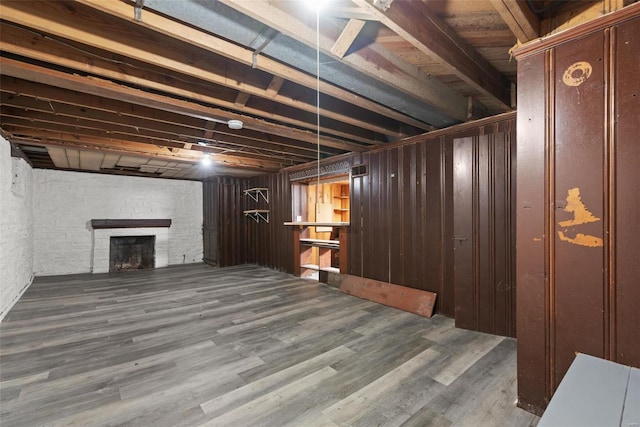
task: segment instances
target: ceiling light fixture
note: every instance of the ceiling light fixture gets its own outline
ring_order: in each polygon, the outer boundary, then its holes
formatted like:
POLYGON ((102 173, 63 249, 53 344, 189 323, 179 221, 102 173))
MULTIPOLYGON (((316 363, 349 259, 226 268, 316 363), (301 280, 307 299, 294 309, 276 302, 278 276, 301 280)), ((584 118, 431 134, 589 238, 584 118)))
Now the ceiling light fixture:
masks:
POLYGON ((198 145, 203 146, 207 146, 207 142, 205 141, 198 141, 198 145))
POLYGON ((241 120, 237 120, 233 119, 228 121, 228 126, 229 128, 234 130, 238 130, 243 128, 243 123, 241 120))
POLYGON ((205 153, 203 156, 203 158, 201 160, 201 164, 204 166, 210 166, 212 162, 211 159, 210 155, 209 153, 205 153))

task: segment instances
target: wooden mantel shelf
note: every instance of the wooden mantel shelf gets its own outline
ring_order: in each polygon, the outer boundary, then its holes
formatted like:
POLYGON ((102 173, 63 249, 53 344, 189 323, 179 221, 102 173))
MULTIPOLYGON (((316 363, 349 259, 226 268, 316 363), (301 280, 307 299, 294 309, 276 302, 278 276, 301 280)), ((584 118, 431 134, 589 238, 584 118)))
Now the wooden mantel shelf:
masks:
POLYGON ((171 226, 171 219, 91 219, 91 225, 93 229, 129 228, 159 228, 163 227, 167 228, 171 226))

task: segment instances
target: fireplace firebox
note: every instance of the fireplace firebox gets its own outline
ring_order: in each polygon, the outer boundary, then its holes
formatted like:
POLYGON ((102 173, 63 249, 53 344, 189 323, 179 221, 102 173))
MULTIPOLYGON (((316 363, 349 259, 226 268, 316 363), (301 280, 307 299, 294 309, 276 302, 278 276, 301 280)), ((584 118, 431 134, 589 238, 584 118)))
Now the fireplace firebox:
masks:
POLYGON ((132 270, 139 269, 154 268, 155 264, 155 236, 110 236, 109 264, 109 272, 115 272, 123 270, 132 270))

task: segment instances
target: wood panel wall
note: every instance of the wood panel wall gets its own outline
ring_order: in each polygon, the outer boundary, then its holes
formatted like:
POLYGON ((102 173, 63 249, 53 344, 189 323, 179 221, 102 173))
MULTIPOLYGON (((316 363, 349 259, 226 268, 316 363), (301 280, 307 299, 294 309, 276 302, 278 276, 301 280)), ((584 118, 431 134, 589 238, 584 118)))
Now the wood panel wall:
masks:
POLYGON ((203 183, 204 223, 204 260, 214 265, 225 266, 253 263, 293 274, 293 249, 291 228, 281 225, 287 221, 291 221, 291 188, 287 171, 281 171, 280 173, 261 176, 249 179, 225 177, 214 178, 203 183), (269 188, 269 203, 261 199, 257 203, 244 194, 244 190, 256 187, 269 188), (263 221, 257 222, 245 217, 242 212, 249 209, 269 209, 269 224, 263 221))
POLYGON ((515 150, 515 139, 512 131, 498 131, 487 135, 480 135, 454 139, 453 189, 454 295, 456 303, 455 319, 457 327, 508 336, 515 336, 515 150))
POLYGON ((519 405, 536 413, 543 410, 578 352, 640 367, 640 285, 640 228, 637 223, 640 216, 640 149, 636 128, 640 117, 640 3, 539 43, 523 47, 518 53, 518 193, 517 197, 518 373, 519 405))
MULTIPOLYGON (((352 178, 350 207, 351 223, 349 229, 347 262, 349 274, 360 276, 438 293, 436 311, 452 318, 456 313, 453 254, 453 148, 455 139, 483 137, 496 153, 515 140, 515 112, 424 135, 374 151, 351 154, 340 159, 354 165, 367 164, 369 174, 352 178)), ((205 183, 205 210, 210 208, 206 194, 218 192, 218 205, 219 265, 226 265, 230 262, 249 262, 293 273, 293 238, 291 229, 281 224, 292 219, 290 173, 310 166, 305 165, 286 169, 277 174, 244 180, 221 178, 205 183), (268 187, 270 191, 270 224, 256 223, 242 216, 242 210, 247 208, 241 196, 243 188, 268 187), (244 227, 244 234, 233 232, 244 227), (235 219, 222 219, 234 214, 235 219)), ((496 223, 492 230, 502 236, 493 240, 498 247, 491 256, 507 252, 508 240, 503 236, 513 236, 513 224, 500 224, 496 223)), ((498 286, 511 290, 512 282, 497 275, 476 279, 477 288, 494 289, 498 286)), ((493 332, 513 336, 515 318, 503 316, 493 332)), ((515 297, 499 302, 506 305, 500 309, 511 313, 515 308, 515 297)), ((492 258, 493 269, 503 271, 508 260, 502 256, 497 262, 492 258)), ((501 185, 500 180, 492 179, 485 182, 501 185)), ((479 305, 470 310, 480 310, 479 305)), ((490 289, 487 294, 496 295, 490 289)), ((216 215, 204 214, 206 218, 216 215)))
POLYGON ((353 178, 351 192, 351 225, 349 229, 348 268, 349 274, 397 284, 438 293, 436 312, 454 317, 452 245, 452 197, 450 184, 452 172, 452 138, 442 135, 391 148, 355 155, 353 164, 367 164, 369 175, 353 178))
POLYGON ((236 265, 251 262, 247 241, 248 223, 244 216, 243 211, 250 208, 248 197, 243 195, 243 190, 249 188, 249 180, 225 177, 220 177, 203 183, 203 206, 204 260, 214 265, 225 266, 236 265))

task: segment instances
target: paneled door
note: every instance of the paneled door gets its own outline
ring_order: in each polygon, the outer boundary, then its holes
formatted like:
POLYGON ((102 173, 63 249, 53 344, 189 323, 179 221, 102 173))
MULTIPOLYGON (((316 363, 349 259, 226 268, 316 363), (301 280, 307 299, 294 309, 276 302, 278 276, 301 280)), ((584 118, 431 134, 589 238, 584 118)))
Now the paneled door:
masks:
POLYGON ((512 184, 514 175, 512 157, 514 140, 512 132, 499 132, 488 135, 473 136, 453 139, 453 196, 454 208, 453 219, 455 317, 457 327, 507 336, 515 336, 515 297, 514 274, 515 251, 514 242, 513 199, 515 188, 512 184))

